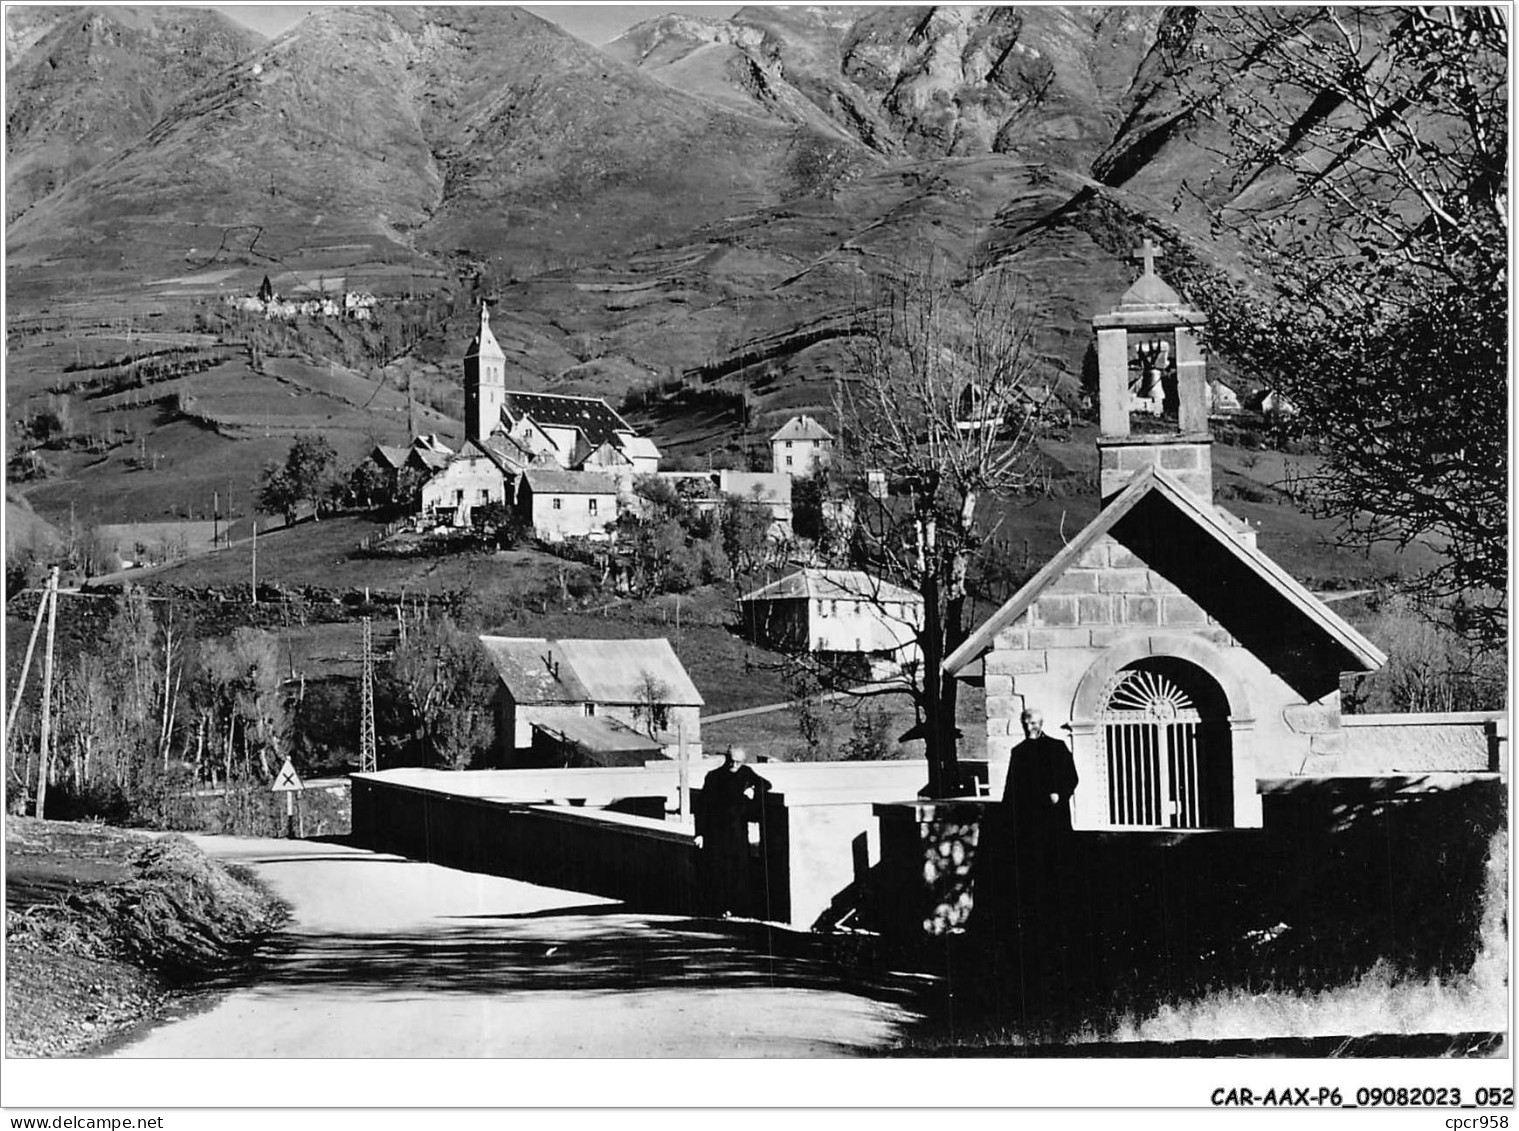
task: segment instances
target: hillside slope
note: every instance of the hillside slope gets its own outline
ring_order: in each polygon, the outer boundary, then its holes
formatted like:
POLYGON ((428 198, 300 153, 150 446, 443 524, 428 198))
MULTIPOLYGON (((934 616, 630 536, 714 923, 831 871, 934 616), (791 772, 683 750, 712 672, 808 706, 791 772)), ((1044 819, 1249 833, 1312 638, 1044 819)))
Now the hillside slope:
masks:
POLYGON ((1120 120, 1120 102, 1161 21, 1160 8, 970 5, 874 7, 745 7, 725 21, 682 12, 639 24, 607 46, 607 52, 676 88, 788 120, 815 122, 820 118, 884 155, 922 157, 1006 153, 1082 171, 1110 141, 1120 120))
POLYGON ((798 159, 820 145, 826 163, 866 158, 864 151, 781 124, 761 124, 664 86, 610 60, 550 23, 514 8, 354 8, 321 8, 281 37, 174 105, 148 134, 37 205, 12 227, 8 241, 13 271, 49 267, 52 273, 159 272, 200 260, 281 264, 313 248, 345 241, 371 245, 380 257, 406 256, 414 247, 488 260, 502 251, 508 230, 513 256, 604 251, 753 204, 769 203, 809 189, 817 176, 798 159))
POLYGON ((147 134, 164 112, 198 85, 263 45, 265 37, 217 12, 183 7, 77 7, 18 5, 5 8, 7 220, 16 218, 43 198, 147 134))

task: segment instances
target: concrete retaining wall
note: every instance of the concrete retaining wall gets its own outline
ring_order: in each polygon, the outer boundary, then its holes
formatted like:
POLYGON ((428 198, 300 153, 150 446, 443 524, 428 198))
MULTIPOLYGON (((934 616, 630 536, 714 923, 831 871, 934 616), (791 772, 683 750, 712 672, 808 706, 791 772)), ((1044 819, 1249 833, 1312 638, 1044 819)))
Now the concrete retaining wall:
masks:
POLYGON ((1336 759, 1335 773, 1356 775, 1399 774, 1445 771, 1460 772, 1508 772, 1508 725, 1506 715, 1500 712, 1465 712, 1457 713, 1345 715, 1340 719, 1344 753, 1336 759))
POLYGON ((382 779, 378 774, 353 779, 353 840, 360 846, 454 868, 508 877, 536 884, 618 899, 645 910, 688 915, 696 910, 696 845, 693 833, 657 820, 621 813, 471 797, 382 779))

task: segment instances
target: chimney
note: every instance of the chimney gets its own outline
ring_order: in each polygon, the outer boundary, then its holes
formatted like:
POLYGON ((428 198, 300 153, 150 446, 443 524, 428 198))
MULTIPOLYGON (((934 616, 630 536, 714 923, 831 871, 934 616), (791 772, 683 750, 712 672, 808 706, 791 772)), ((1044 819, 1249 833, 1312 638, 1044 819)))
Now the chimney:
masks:
POLYGON ((1101 497, 1104 504, 1120 491, 1137 472, 1150 465, 1166 471, 1194 494, 1212 501, 1211 436, 1208 430, 1209 401, 1204 358, 1197 335, 1207 319, 1172 290, 1153 270, 1158 251, 1147 239, 1133 255, 1144 262, 1144 271, 1112 312, 1094 317, 1099 377, 1101 497))

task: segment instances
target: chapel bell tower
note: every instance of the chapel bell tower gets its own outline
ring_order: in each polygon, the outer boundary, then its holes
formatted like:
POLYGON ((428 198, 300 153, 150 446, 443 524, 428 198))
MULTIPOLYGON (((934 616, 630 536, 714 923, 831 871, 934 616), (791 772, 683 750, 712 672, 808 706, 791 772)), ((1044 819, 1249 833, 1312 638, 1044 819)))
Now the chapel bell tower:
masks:
POLYGON ((1208 431, 1209 393, 1198 332, 1206 317, 1186 303, 1153 271, 1158 250, 1147 240, 1133 255, 1144 263, 1144 271, 1112 312, 1094 317, 1099 375, 1101 496, 1104 503, 1120 492, 1136 472, 1153 465, 1163 469, 1204 500, 1212 501, 1211 436, 1208 431))
POLYGON ((464 357, 465 414, 466 438, 479 444, 499 428, 505 400, 505 356, 490 328, 488 309, 482 301, 479 328, 464 357))

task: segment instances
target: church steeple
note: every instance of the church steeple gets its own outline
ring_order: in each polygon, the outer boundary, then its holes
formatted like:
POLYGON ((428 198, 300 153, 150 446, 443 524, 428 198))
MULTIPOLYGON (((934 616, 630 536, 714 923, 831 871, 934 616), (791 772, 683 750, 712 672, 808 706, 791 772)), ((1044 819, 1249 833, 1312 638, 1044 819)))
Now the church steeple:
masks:
POLYGON ((1136 472, 1152 464, 1169 472, 1200 497, 1211 500, 1211 436, 1208 431, 1208 394, 1204 359, 1196 334, 1206 320, 1155 273, 1154 260, 1160 252, 1147 240, 1133 254, 1145 267, 1112 312, 1094 317, 1099 372, 1101 493, 1104 503, 1120 491, 1136 472))
POLYGON ((479 328, 464 357, 465 411, 466 437, 478 444, 499 427, 505 400, 505 355, 490 328, 488 307, 482 300, 479 328))

